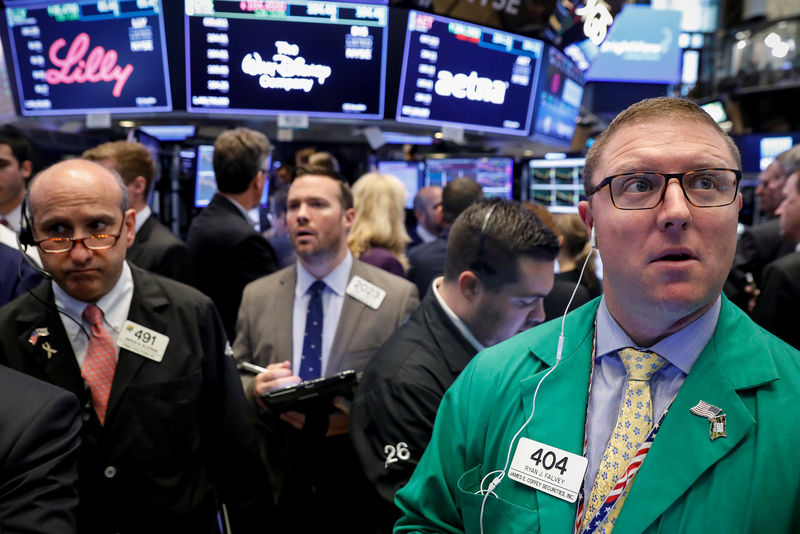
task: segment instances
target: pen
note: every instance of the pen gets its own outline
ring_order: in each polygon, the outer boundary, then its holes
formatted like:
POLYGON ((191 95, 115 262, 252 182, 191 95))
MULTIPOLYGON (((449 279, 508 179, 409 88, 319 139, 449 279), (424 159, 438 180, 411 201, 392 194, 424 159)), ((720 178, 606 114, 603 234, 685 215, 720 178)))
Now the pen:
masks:
POLYGON ((248 362, 241 361, 237 363, 237 367, 239 370, 247 372, 251 374, 256 375, 267 372, 269 370, 265 368, 248 362))

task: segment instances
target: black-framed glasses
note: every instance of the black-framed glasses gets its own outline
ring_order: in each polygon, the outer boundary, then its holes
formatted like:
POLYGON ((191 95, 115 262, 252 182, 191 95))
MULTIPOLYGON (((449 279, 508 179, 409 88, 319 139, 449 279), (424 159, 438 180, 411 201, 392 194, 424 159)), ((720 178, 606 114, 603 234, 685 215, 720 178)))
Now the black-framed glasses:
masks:
POLYGON ((630 210, 652 209, 663 201, 668 183, 673 179, 677 179, 688 202, 697 207, 719 207, 731 204, 736 198, 742 174, 740 170, 721 168, 709 168, 686 171, 681 173, 636 172, 618 174, 605 178, 586 195, 590 196, 608 185, 612 203, 617 209, 630 210))
POLYGON ((121 235, 122 229, 125 223, 124 215, 117 234, 101 234, 80 238, 69 237, 65 238, 50 238, 34 241, 34 242, 43 252, 56 254, 69 252, 74 247, 75 243, 81 243, 89 250, 96 251, 109 249, 114 246, 121 235))

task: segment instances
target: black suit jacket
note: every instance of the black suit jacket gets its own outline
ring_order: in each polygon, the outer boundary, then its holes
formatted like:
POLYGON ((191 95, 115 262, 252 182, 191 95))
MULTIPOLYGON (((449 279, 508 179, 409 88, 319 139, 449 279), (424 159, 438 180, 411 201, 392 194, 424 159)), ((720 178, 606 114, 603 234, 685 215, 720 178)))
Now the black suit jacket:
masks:
POLYGON ((257 233, 239 210, 227 199, 217 193, 191 224, 187 237, 187 243, 194 256, 197 267, 196 287, 209 296, 217 307, 229 339, 235 339, 235 324, 244 288, 249 283, 278 269, 277 256, 269 243, 261 234, 257 233))
POLYGON ((128 319, 170 337, 162 362, 155 362, 124 349, 120 350, 104 427, 98 421, 65 330, 55 308, 51 283, 41 284, 34 292, 37 298, 27 295, 0 309, 0 321, 6 334, 0 337, 1 363, 74 392, 84 406, 83 444, 80 457, 80 486, 79 529, 81 533, 132 532, 216 532, 217 499, 227 503, 235 525, 243 532, 257 531, 258 516, 271 504, 266 472, 257 457, 257 446, 248 419, 244 396, 232 356, 225 356, 227 343, 218 315, 209 299, 187 286, 131 266, 135 286, 128 319), (46 335, 30 338, 36 328, 46 328, 46 335))
POLYGON ((75 512, 78 504, 77 481, 77 462, 81 428, 80 407, 75 396, 64 390, 17 372, 4 366, 0 366, 0 488, 0 531, 6 533, 35 532, 45 534, 70 534, 76 532, 75 512))
POLYGON ((194 280, 194 264, 191 252, 187 246, 156 219, 155 215, 151 215, 145 222, 136 234, 134 243, 129 248, 126 256, 128 261, 142 268, 150 271, 187 284, 192 284, 194 280))
POLYGON ((794 251, 795 243, 780 236, 779 220, 777 218, 751 227, 742 233, 737 244, 736 254, 732 268, 724 287, 725 295, 743 310, 747 311, 747 304, 750 299, 750 294, 743 292, 747 283, 745 273, 750 272, 757 287, 761 288, 763 270, 771 262, 794 251))
POLYGON ((25 292, 29 289, 35 288, 43 279, 42 275, 32 267, 22 258, 22 254, 19 250, 9 247, 4 244, 0 243, 0 306, 4 305, 25 292))
POLYGON ((478 351, 462 335, 440 306, 433 292, 429 290, 421 305, 375 354, 366 367, 351 408, 350 435, 365 473, 384 500, 379 502, 382 518, 381 531, 391 532, 391 525, 399 516, 398 510, 392 505, 395 492, 406 484, 430 440, 438 407, 445 392, 478 351))
POLYGON ((798 328, 798 310, 800 310, 800 251, 782 257, 768 265, 763 272, 761 292, 752 315, 754 321, 775 335, 796 348, 800 349, 800 328, 798 328))
POLYGON ((418 245, 409 250, 408 255, 410 266, 408 275, 408 279, 417 286, 418 292, 421 299, 427 294, 434 279, 443 273, 445 264, 447 245, 447 235, 438 237, 435 241, 418 245))

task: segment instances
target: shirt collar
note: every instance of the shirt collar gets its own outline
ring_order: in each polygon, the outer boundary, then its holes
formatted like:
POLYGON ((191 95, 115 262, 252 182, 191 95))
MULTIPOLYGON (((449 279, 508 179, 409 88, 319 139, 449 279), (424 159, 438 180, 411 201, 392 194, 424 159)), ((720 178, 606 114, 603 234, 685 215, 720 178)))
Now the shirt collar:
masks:
POLYGON ((253 221, 248 212, 243 206, 233 199, 227 196, 220 194, 220 196, 229 202, 239 210, 245 218, 252 227, 256 221, 253 221))
POLYGON ((8 221, 10 228, 14 230, 15 232, 19 232, 20 227, 21 215, 21 204, 19 204, 8 213, 0 216, 8 221))
POLYGON ((420 224, 417 224, 416 229, 417 234, 420 239, 425 243, 431 242, 436 240, 437 236, 429 231, 420 224))
POLYGON ((433 281, 431 290, 432 290, 439 304, 447 316, 458 330, 471 345, 479 352, 485 349, 486 347, 478 341, 468 328, 466 324, 451 310, 438 291, 438 287, 443 280, 442 275, 433 281))
POLYGON ((716 327, 721 307, 721 296, 715 302, 703 315, 687 326, 656 343, 651 347, 638 347, 622 329, 610 313, 603 297, 598 308, 596 319, 597 344, 596 353, 598 358, 611 352, 626 347, 635 347, 654 351, 687 374, 702 350, 711 338, 716 327))
POLYGON ((141 228, 150 216, 151 216, 152 212, 148 204, 143 209, 137 212, 136 211, 135 224, 135 232, 138 233, 141 228))
MULTIPOLYGON (((348 249, 347 255, 342 262, 322 279, 326 286, 338 296, 343 296, 350 278, 350 273, 353 263, 353 257, 348 249)), ((295 289, 295 297, 298 298, 304 296, 310 287, 317 279, 307 270, 303 266, 298 259, 297 264, 297 281, 295 289)))
MULTIPOLYGON (((128 264, 124 261, 121 275, 116 283, 108 293, 98 300, 96 304, 103 312, 105 322, 115 330, 119 332, 123 323, 127 318, 133 293, 133 278, 128 264)), ((88 303, 76 299, 65 292, 55 281, 53 287, 55 302, 60 311, 77 320, 81 320, 84 310, 88 303)), ((72 338, 79 328, 77 324, 71 321, 64 321, 68 333, 72 338)))

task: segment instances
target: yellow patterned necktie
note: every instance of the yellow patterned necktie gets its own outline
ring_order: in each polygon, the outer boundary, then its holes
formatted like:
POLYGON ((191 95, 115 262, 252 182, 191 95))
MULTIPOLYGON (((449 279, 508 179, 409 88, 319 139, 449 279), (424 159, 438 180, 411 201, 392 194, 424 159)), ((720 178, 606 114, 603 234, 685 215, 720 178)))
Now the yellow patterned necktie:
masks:
MULTIPOLYGON (((630 348, 617 351, 627 372, 624 396, 619 411, 616 424, 600 463, 598 470, 586 508, 582 529, 583 530, 601 507, 652 428, 653 420, 651 396, 649 380, 667 361, 653 352, 643 352, 630 348)), ((595 532, 607 534, 611 532, 615 521, 623 504, 631 483, 627 487, 615 504, 595 532)))

